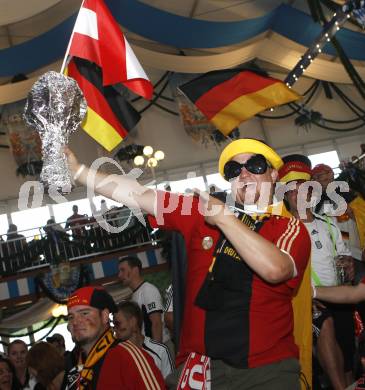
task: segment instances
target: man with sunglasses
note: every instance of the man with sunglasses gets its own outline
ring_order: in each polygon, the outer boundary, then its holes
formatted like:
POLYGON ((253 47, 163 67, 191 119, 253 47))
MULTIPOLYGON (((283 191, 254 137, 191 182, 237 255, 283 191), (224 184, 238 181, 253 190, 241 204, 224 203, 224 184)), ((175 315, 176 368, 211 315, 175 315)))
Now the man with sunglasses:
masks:
MULTIPOLYGON (((211 380, 214 389, 262 389, 281 390, 285 388, 296 390, 300 388, 299 378, 298 349, 294 342, 293 331, 293 317, 291 299, 302 278, 310 253, 310 241, 304 226, 298 220, 273 215, 270 206, 273 198, 274 186, 282 160, 276 152, 262 142, 252 139, 240 139, 229 144, 222 152, 219 162, 219 173, 231 182, 232 194, 227 200, 220 194, 215 195, 187 196, 143 188, 136 182, 124 176, 115 178, 115 185, 105 184, 105 175, 97 173, 93 185, 102 195, 116 199, 129 207, 139 207, 151 215, 151 226, 180 231, 184 237, 187 251, 187 269, 184 312, 176 362, 179 368, 176 374, 167 378, 167 382, 173 389, 181 372, 178 388, 199 383, 200 389, 211 380)), ((89 169, 80 165, 70 151, 66 150, 70 170, 80 182, 86 185, 89 169)))

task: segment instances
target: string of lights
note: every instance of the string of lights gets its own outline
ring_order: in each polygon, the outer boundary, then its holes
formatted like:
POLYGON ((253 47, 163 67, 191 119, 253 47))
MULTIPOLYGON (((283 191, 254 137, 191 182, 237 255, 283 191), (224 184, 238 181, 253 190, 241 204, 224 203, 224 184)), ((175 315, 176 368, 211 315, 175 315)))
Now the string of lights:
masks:
POLYGON ((322 51, 323 48, 340 29, 346 21, 348 19, 351 17, 351 10, 348 8, 343 7, 343 8, 338 10, 333 16, 329 22, 325 24, 320 34, 311 46, 307 50, 293 69, 287 76, 284 82, 290 89, 299 78, 306 70, 314 60, 322 51))

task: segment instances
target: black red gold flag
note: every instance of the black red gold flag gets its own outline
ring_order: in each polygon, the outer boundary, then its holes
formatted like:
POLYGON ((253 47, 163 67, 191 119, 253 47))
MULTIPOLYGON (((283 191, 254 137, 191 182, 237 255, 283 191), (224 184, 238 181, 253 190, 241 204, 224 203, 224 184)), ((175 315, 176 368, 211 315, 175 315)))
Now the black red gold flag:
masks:
POLYGON ((101 69, 96 65, 89 61, 73 57, 68 65, 67 74, 78 82, 80 88, 83 92, 88 105, 87 114, 81 126, 87 133, 106 149, 110 151, 116 147, 127 135, 130 130, 133 129, 140 119, 140 115, 126 99, 118 92, 117 87, 109 86, 103 86, 102 73, 101 69))
POLYGON ((235 69, 229 69, 209 72, 179 87, 179 88, 196 106, 224 135, 227 135, 242 122, 250 118, 258 113, 273 107, 291 102, 301 98, 298 94, 287 86, 281 81, 273 78, 264 76, 255 72, 249 70, 235 69))

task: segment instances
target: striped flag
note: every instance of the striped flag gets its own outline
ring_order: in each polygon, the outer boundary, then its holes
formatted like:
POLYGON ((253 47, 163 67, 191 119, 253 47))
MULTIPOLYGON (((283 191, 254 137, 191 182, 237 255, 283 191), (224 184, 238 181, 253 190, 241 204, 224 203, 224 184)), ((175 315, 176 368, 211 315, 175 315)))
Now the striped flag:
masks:
POLYGON ((179 88, 214 125, 226 136, 242 122, 267 109, 299 99, 299 95, 285 85, 282 81, 256 73, 252 71, 239 69, 230 69, 225 70, 209 72, 179 87, 179 88))
POLYGON ((78 82, 80 88, 83 92, 88 105, 87 114, 81 126, 86 132, 108 151, 114 149, 127 135, 140 120, 140 115, 133 107, 120 93, 121 83, 135 93, 147 99, 151 99, 153 92, 153 87, 115 20, 106 6, 103 0, 84 0, 77 18, 69 45, 68 55, 72 57, 66 70, 67 74, 78 82))
POLYGON ((132 91, 137 94, 147 99, 152 99, 153 87, 121 30, 108 9, 103 0, 84 0, 78 15, 74 28, 70 44, 69 55, 88 60, 98 65, 102 70, 103 85, 112 85, 118 83, 122 83, 132 91))
POLYGON ((101 69, 96 65, 86 60, 75 57, 70 62, 67 69, 67 74, 76 80, 80 88, 83 92, 88 105, 87 114, 81 126, 87 133, 106 149, 110 151, 116 147, 127 135, 129 131, 133 129, 140 119, 140 115, 126 99, 122 96, 118 90, 118 86, 103 86, 102 75, 101 69))

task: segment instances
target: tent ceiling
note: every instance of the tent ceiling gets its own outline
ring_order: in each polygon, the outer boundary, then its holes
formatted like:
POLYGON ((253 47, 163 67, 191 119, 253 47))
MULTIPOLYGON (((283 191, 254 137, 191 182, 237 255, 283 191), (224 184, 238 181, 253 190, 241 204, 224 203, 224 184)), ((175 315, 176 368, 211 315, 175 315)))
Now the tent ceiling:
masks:
MULTIPOLYGON (((29 0, 19 5, 20 1, 0 0, 0 49, 11 47, 27 41, 48 31, 76 13, 82 0, 29 0)), ((139 0, 148 5, 180 16, 211 21, 239 21, 259 17, 267 14, 283 3, 287 4, 309 14, 306 0, 254 0, 187 0, 183 1, 159 0, 139 0)), ((166 53, 177 54, 175 49, 147 39, 135 34, 125 31, 131 43, 152 51, 166 53), (175 53, 170 52, 175 50, 175 53)), ((251 54, 264 61, 270 62, 286 69, 292 66, 293 61, 297 61, 297 55, 290 59, 287 65, 283 64, 284 56, 281 61, 264 57, 261 52, 266 52, 267 42, 264 49, 255 51, 251 54)), ((276 42, 270 43, 270 33, 267 38, 269 47, 276 51, 276 42)), ((237 48, 237 44, 224 47, 223 51, 231 51, 237 48)), ((10 81, 10 77, 4 77, 0 79, 0 84, 6 84, 10 81)), ((339 82, 344 82, 344 78, 348 80, 346 74, 339 82)), ((315 72, 311 77, 321 76, 315 72)), ((299 54, 306 48, 300 47, 299 54)), ((239 46, 250 44, 247 41, 239 46)), ((348 22, 346 28, 352 28, 348 22)), ((236 59, 232 66, 238 64, 236 59)), ((214 53, 221 49, 214 49, 214 53)), ((333 62, 333 58, 328 58, 333 62)), ((0 101, 1 105, 5 101, 0 101)))

